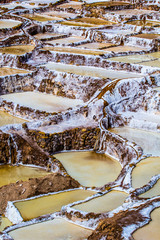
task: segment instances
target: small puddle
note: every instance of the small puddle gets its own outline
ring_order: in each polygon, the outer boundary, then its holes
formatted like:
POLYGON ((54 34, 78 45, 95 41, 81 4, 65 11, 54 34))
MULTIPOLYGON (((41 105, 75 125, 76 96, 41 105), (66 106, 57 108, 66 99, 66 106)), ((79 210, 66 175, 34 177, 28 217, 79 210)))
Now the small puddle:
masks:
POLYGON ((159 240, 160 238, 160 208, 155 209, 151 214, 151 217, 152 221, 150 223, 139 229, 133 234, 134 239, 137 240, 159 240))
POLYGON ((134 142, 143 148, 144 154, 151 154, 154 156, 160 156, 160 134, 155 132, 151 132, 138 129, 134 129, 127 127, 122 127, 120 128, 116 128, 110 129, 110 131, 119 135, 123 137, 132 142, 134 142))
POLYGON ((71 191, 63 192, 46 196, 40 197, 30 200, 23 201, 17 202, 14 203, 15 207, 19 210, 22 217, 25 221, 44 215, 49 214, 56 212, 58 212, 61 210, 62 206, 81 200, 83 200, 90 196, 91 196, 96 193, 95 192, 86 190, 75 190, 71 191))
POLYGON ((100 187, 109 182, 111 182, 115 180, 118 176, 121 170, 121 166, 119 162, 112 158, 104 154, 100 154, 90 151, 82 152, 76 151, 78 152, 68 152, 56 154, 54 155, 63 165, 69 174, 81 184, 85 186, 91 187, 95 186, 96 187, 100 187))
POLYGON ((138 188, 141 187, 146 184, 151 180, 152 176, 159 174, 160 174, 160 157, 150 157, 143 160, 142 160, 137 164, 132 173, 132 184, 134 188, 138 188))
POLYGON ((10 54, 19 56, 32 51, 34 48, 34 46, 32 45, 15 45, 17 46, 4 47, 0 47, 0 53, 10 54))
POLYGON ((4 217, 0 217, 0 233, 2 231, 7 227, 12 225, 12 223, 7 219, 9 218, 4 217))
POLYGON ((89 212, 100 213, 104 213, 112 210, 115 209, 123 204, 125 200, 128 196, 128 194, 124 192, 118 191, 111 191, 103 196, 93 199, 89 201, 88 202, 73 206, 74 209, 81 211, 89 212))
POLYGON ((21 124, 25 122, 26 122, 26 120, 13 116, 5 112, 1 111, 0 112, 0 127, 5 125, 12 124, 21 124))
POLYGON ((1 165, 0 166, 0 187, 7 185, 11 183, 16 183, 14 182, 19 181, 21 180, 26 181, 30 178, 34 178, 46 176, 46 175, 50 174, 50 173, 42 169, 37 167, 19 166, 1 165))
POLYGON ((83 100, 65 98, 65 97, 56 96, 54 95, 37 92, 23 92, 21 93, 15 93, 3 95, 1 97, 5 100, 10 102, 14 102, 15 104, 19 104, 22 106, 29 107, 33 109, 37 109, 41 111, 52 112, 57 112, 66 110, 71 107, 75 107, 78 105, 83 105, 83 100))
POLYGON ((40 223, 20 228, 16 230, 10 232, 9 235, 15 240, 36 240, 34 239, 42 240, 46 239, 47 240, 82 240, 87 239, 88 236, 91 235, 92 231, 88 229, 83 228, 77 225, 71 223, 63 219, 58 219, 58 218, 53 220, 40 223))

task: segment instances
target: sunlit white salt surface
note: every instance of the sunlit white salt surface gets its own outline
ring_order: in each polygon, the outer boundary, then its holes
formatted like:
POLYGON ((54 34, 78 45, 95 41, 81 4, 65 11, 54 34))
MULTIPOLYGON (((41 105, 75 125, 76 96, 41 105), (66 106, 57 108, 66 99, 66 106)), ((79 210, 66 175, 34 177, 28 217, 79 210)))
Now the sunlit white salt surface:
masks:
POLYGON ((154 176, 158 174, 160 174, 160 157, 150 157, 143 160, 142 160, 137 164, 132 173, 132 184, 134 188, 138 188, 143 186, 147 184, 151 179, 154 176))
POLYGON ((41 197, 30 200, 22 201, 15 203, 14 202, 15 207, 19 210, 22 217, 25 221, 28 220, 44 215, 49 214, 56 212, 58 212, 61 210, 62 206, 81 200, 83 200, 90 196, 91 196, 96 193, 95 192, 86 190, 76 190, 72 191, 69 191, 51 195, 41 197))
POLYGON ((47 175, 50 174, 50 173, 42 169, 37 167, 19 166, 1 165, 0 166, 0 187, 4 185, 6 185, 12 183, 16 183, 14 182, 22 180, 25 181, 29 179, 29 178, 33 178, 42 177, 47 175))
POLYGON ((12 225, 12 223, 7 219, 9 218, 4 217, 0 217, 0 231, 3 231, 4 229, 5 228, 12 225))
POLYGON ((104 185, 115 180, 118 176, 121 170, 121 166, 119 162, 115 160, 104 154, 99 154, 91 151, 83 152, 75 151, 77 152, 68 152, 56 154, 54 156, 59 160, 60 160, 63 165, 69 174, 83 185, 92 187, 93 186, 99 187, 104 185))
POLYGON ((118 191, 111 191, 103 196, 96 198, 93 199, 84 203, 77 205, 73 206, 74 209, 87 212, 102 213, 104 213, 112 210, 122 205, 127 197, 128 197, 128 194, 124 192, 118 191))
POLYGON ((10 232, 9 235, 15 240, 36 240, 34 239, 41 240, 45 240, 43 239, 50 240, 82 240, 87 239, 88 236, 91 235, 92 231, 88 229, 83 228, 77 225, 70 223, 63 219, 59 219, 57 218, 53 220, 40 223, 31 225, 26 227, 20 228, 16 230, 10 232))
POLYGON ((94 77, 105 78, 116 79, 116 78, 120 79, 129 78, 140 77, 144 76, 140 74, 123 71, 121 71, 107 70, 103 68, 99 68, 87 66, 79 66, 66 64, 50 62, 44 65, 43 66, 47 67, 49 70, 56 71, 72 73, 79 75, 86 76, 94 77))
POLYGON ((132 142, 134 142, 140 146, 141 147, 142 147, 144 154, 151 154, 154 156, 160 156, 160 133, 146 131, 138 129, 134 129, 127 127, 123 127, 119 128, 114 128, 109 130, 123 137, 132 142))
POLYGON ((57 11, 47 11, 49 12, 45 12, 43 13, 49 16, 58 17, 63 19, 66 18, 74 18, 78 15, 77 14, 68 12, 60 11, 61 12, 57 11))
POLYGON ((151 198, 155 196, 159 196, 160 194, 160 180, 158 180, 158 182, 148 191, 140 195, 140 197, 147 198, 151 198))
POLYGON ((22 22, 14 20, 8 19, 1 19, 0 22, 0 29, 7 28, 12 28, 17 26, 21 24, 22 24, 22 22))
POLYGON ((74 107, 78 105, 82 105, 84 101, 76 99, 71 99, 58 96, 48 94, 36 92, 24 92, 22 93, 15 93, 4 95, 2 95, 2 98, 8 101, 13 102, 16 104, 20 104, 20 105, 43 111, 49 112, 53 112, 62 111, 67 109, 71 107, 74 107))
POLYGON ((122 35, 126 35, 131 34, 136 32, 130 29, 120 29, 116 27, 114 27, 110 29, 106 28, 108 29, 99 30, 98 32, 104 32, 109 34, 122 35))
POLYGON ((0 76, 5 76, 17 74, 29 73, 30 71, 23 69, 13 68, 5 67, 1 67, 0 70, 0 76))
POLYGON ((160 238, 160 208, 155 209, 151 214, 151 217, 152 221, 150 223, 139 229, 133 234, 134 239, 137 240, 159 240, 160 238))
POLYGON ((10 124, 16 124, 20 123, 18 124, 26 122, 25 120, 11 115, 5 112, 1 111, 0 112, 0 126, 2 126, 10 124))

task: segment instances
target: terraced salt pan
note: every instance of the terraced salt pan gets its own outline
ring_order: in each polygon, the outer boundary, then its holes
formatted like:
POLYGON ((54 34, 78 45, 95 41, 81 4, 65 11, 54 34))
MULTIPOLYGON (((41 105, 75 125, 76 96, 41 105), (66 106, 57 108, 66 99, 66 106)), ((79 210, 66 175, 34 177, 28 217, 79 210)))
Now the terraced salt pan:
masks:
POLYGON ((160 195, 160 180, 158 180, 158 182, 148 191, 140 195, 140 197, 147 198, 152 198, 152 197, 160 195))
POLYGON ((104 49, 109 47, 114 44, 110 43, 106 43, 92 42, 93 43, 88 43, 77 46, 79 48, 95 49, 104 49))
MULTIPOLYGON (((50 16, 54 17, 58 17, 62 19, 67 18, 74 18, 78 15, 77 14, 68 12, 60 11, 62 12, 56 11, 50 11, 48 12, 44 12, 44 14, 50 16)), ((43 16, 43 13, 42 14, 43 16)))
MULTIPOLYGON (((143 186, 147 184, 151 179, 154 176, 158 174, 160 174, 160 157, 150 157, 143 160, 142 160, 137 164, 132 173, 132 184, 134 188, 138 188, 143 186)), ((155 188, 156 187, 153 191, 156 191, 156 188, 157 188, 155 184, 155 188)), ((152 194, 153 192, 149 193, 152 194)), ((146 195, 144 194, 146 196, 147 196, 147 192, 146 195)))
POLYGON ((96 193, 95 192, 86 190, 75 190, 71 191, 68 191, 50 195, 36 198, 31 200, 27 200, 23 201, 15 202, 14 205, 19 211, 24 221, 25 220, 26 221, 43 215, 50 214, 55 212, 59 212, 61 210, 62 206, 67 205, 70 203, 76 202, 77 201, 86 199, 86 198, 91 196, 96 193))
POLYGON ((48 39, 56 38, 57 36, 57 38, 65 36, 64 34, 50 33, 39 33, 35 35, 34 36, 34 37, 40 40, 47 40, 45 39, 49 40, 48 39))
POLYGON ((56 154, 54 155, 63 165, 69 174, 81 184, 85 186, 92 187, 94 186, 99 187, 103 186, 103 185, 113 181, 117 178, 121 170, 121 166, 119 162, 112 158, 104 154, 100 154, 90 151, 86 152, 82 152, 76 151, 78 152, 68 152, 56 154))
POLYGON ((16 183, 14 182, 19 181, 21 180, 26 181, 30 178, 33 178, 42 177, 47 175, 51 173, 49 173, 44 170, 40 168, 35 167, 21 166, 16 166, 4 165, 0 165, 0 187, 12 183, 16 183))
POLYGON ((136 15, 149 14, 153 12, 154 11, 149 10, 135 9, 125 9, 117 11, 113 11, 110 13, 120 15, 131 16, 136 15))
POLYGON ((5 112, 1 111, 0 112, 0 126, 2 126, 10 124, 21 124, 27 121, 25 121, 25 120, 11 115, 5 112))
POLYGON ((74 1, 69 1, 71 2, 67 2, 60 5, 59 7, 62 9, 72 8, 77 10, 81 10, 82 8, 83 3, 82 2, 74 1))
POLYGON ((12 28, 17 26, 21 24, 22 24, 22 22, 14 20, 8 19, 1 19, 0 22, 0 29, 8 28, 12 28))
POLYGON ((62 20, 62 18, 58 17, 54 16, 56 17, 49 16, 44 14, 28 14, 30 15, 26 14, 28 15, 23 15, 23 17, 33 20, 41 22, 51 21, 56 20, 62 20))
POLYGON ((159 59, 151 61, 147 61, 147 62, 140 63, 140 65, 152 67, 155 67, 160 68, 160 57, 159 59))
POLYGON ((0 217, 0 231, 3 231, 4 229, 5 228, 12 225, 12 223, 7 219, 9 218, 4 217, 0 217))
POLYGON ((140 146, 141 147, 142 147, 144 154, 151 154, 154 156, 160 156, 160 147, 159 149, 160 143, 160 133, 146 131, 138 129, 134 129, 127 127, 122 127, 120 128, 114 128, 110 130, 110 131, 120 135, 121 136, 132 142, 134 142, 140 146))
POLYGON ((132 51, 136 52, 134 51, 142 51, 147 49, 142 47, 130 46, 124 45, 122 46, 112 47, 107 49, 107 51, 111 51, 116 53, 121 52, 125 52, 132 51))
POLYGON ((99 68, 87 66, 79 66, 66 64, 50 62, 44 65, 43 66, 47 67, 49 70, 54 71, 66 72, 84 76, 97 77, 101 78, 120 79, 128 78, 143 77, 143 75, 141 74, 133 73, 124 71, 120 71, 108 70, 103 68, 99 68))
POLYGON ((109 60, 114 61, 122 62, 127 63, 140 63, 140 65, 143 61, 143 65, 144 64, 152 60, 157 60, 155 59, 160 58, 160 52, 153 52, 155 53, 144 54, 140 55, 136 54, 137 55, 123 56, 110 58, 109 60))
POLYGON ((159 225, 160 221, 160 208, 155 209, 151 214, 151 218, 152 220, 150 223, 139 229, 133 234, 134 239, 137 240, 159 240, 160 238, 160 229, 159 225))
POLYGON ((52 40, 50 41, 46 41, 46 43, 55 44, 55 45, 58 44, 68 44, 73 43, 80 42, 86 39, 84 37, 76 36, 72 36, 70 37, 59 39, 52 40))
POLYGON ((20 228, 16 230, 10 232, 9 235, 15 240, 36 240, 34 239, 43 240, 45 239, 50 240, 82 240, 87 239, 88 236, 91 235, 92 231, 88 229, 86 229, 71 223, 63 219, 60 219, 56 218, 56 219, 49 221, 44 222, 20 228))
POLYGON ((128 196, 128 194, 124 192, 118 191, 112 191, 100 197, 98 197, 84 203, 82 203, 78 205, 73 206, 74 209, 81 211, 89 212, 100 213, 104 213, 112 210, 115 209, 123 204, 125 200, 128 196))
POLYGON ((99 30, 98 32, 100 32, 108 34, 122 35, 126 35, 131 34, 137 32, 135 30, 127 29, 120 29, 116 27, 114 27, 110 29, 106 28, 108 29, 99 30))
POLYGON ((1 67, 0 70, 0 76, 5 76, 17 74, 29 73, 30 71, 22 69, 14 68, 5 67, 1 67))
POLYGON ((66 110, 71 107, 75 107, 78 105, 83 105, 83 101, 81 100, 75 99, 71 99, 57 96, 43 93, 37 92, 23 92, 21 93, 15 93, 3 95, 1 97, 5 100, 9 101, 10 102, 14 102, 15 104, 19 104, 23 106, 32 108, 33 109, 37 109, 41 111, 52 112, 57 112, 66 110))
POLYGON ((17 55, 19 56, 24 54, 28 52, 30 52, 36 47, 32 45, 17 45, 15 46, 5 47, 1 47, 0 49, 0 53, 10 54, 17 55))
POLYGON ((131 37, 140 38, 153 39, 160 39, 160 34, 149 34, 145 33, 147 34, 143 33, 144 34, 139 34, 131 37))
POLYGON ((153 89, 159 91, 160 91, 160 87, 156 87, 156 88, 153 89))
POLYGON ((144 22, 140 20, 134 20, 136 21, 131 21, 127 22, 127 24, 139 26, 152 27, 154 27, 158 26, 159 27, 160 26, 160 22, 159 21, 155 21, 147 20, 144 22))

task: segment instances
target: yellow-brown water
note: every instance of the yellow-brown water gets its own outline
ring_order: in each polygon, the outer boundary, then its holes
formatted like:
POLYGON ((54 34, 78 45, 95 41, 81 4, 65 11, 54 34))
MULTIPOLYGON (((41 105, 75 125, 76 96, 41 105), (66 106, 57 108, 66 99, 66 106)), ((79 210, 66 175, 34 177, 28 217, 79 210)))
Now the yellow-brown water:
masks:
POLYGON ((66 110, 71 107, 75 107, 78 105, 83 104, 83 101, 81 100, 75 99, 71 99, 63 97, 53 95, 37 92, 24 92, 20 93, 15 93, 3 95, 2 98, 8 101, 9 101, 13 102, 17 104, 21 104, 23 106, 29 107, 35 109, 42 110, 40 111, 55 112, 62 111, 66 110))
POLYGON ((46 176, 47 174, 51 174, 40 168, 24 166, 16 166, 4 165, 0 165, 0 187, 4 186, 2 185, 7 185, 11 183, 16 183, 14 182, 22 180, 24 181, 28 180, 30 178, 34 178, 46 176))
POLYGON ((29 71, 28 70, 13 68, 5 67, 1 67, 0 70, 0 76, 5 76, 17 74, 29 73, 29 71))
POLYGON ((145 22, 141 20, 134 20, 136 21, 131 21, 126 23, 129 24, 139 26, 151 27, 160 26, 160 22, 159 21, 155 21, 147 20, 145 22))
POLYGON ((23 15, 23 16, 32 20, 35 20, 40 22, 51 21, 56 20, 60 20, 63 18, 57 17, 55 15, 55 17, 44 15, 46 14, 33 14, 31 15, 23 15))
POLYGON ((1 47, 0 49, 0 53, 11 54, 19 56, 32 51, 34 48, 34 46, 32 45, 17 45, 15 46, 5 47, 1 47))
POLYGON ((31 225, 26 227, 20 228, 9 233, 14 240, 36 240, 34 239, 42 240, 46 239, 47 240, 82 240, 87 239, 88 236, 91 235, 92 231, 88 229, 86 229, 71 223, 63 219, 59 219, 57 218, 53 220, 40 223, 31 225))
POLYGON ((4 228, 5 228, 12 225, 12 223, 7 219, 9 218, 4 217, 0 217, 0 232, 4 230, 4 228))
POLYGON ((47 196, 45 196, 30 200, 22 201, 15 203, 14 202, 15 207, 19 210, 22 217, 25 221, 28 220, 35 218, 42 215, 49 214, 60 211, 62 207, 63 206, 77 201, 86 199, 87 197, 91 196, 96 192, 84 190, 75 190, 73 191, 69 191, 51 195, 47 196))
POLYGON ((60 160, 63 165, 69 174, 83 185, 92 187, 93 186, 99 187, 102 186, 107 183, 110 182, 114 181, 118 176, 121 170, 121 166, 119 162, 104 154, 100 154, 93 152, 88 151, 86 152, 80 152, 76 151, 78 152, 70 152, 55 154, 54 156, 59 160, 60 160))
POLYGON ((150 157, 143 160, 142 160, 137 164, 132 173, 132 184, 134 188, 138 188, 141 187, 146 184, 150 181, 152 176, 159 174, 160 174, 160 157, 150 157))
POLYGON ((155 209, 151 214, 151 217, 152 221, 150 223, 139 229, 133 234, 134 239, 137 240, 159 240, 160 238, 160 208, 155 209))
POLYGON ((124 192, 118 191, 111 191, 103 196, 96 198, 84 203, 77 205, 73 206, 74 209, 81 211, 89 212, 100 213, 104 213, 112 210, 122 205, 125 200, 128 196, 129 195, 124 192))
POLYGON ((2 126, 10 124, 21 124, 25 122, 26 122, 26 120, 13 116, 8 113, 1 111, 0 112, 0 126, 2 126))
POLYGON ((134 129, 127 127, 119 127, 121 128, 116 128, 110 129, 110 131, 120 135, 121 136, 132 142, 134 142, 139 145, 143 150, 145 155, 146 154, 151 154, 154 156, 160 156, 160 147, 159 149, 160 143, 160 134, 155 132, 151 132, 138 129, 134 129))

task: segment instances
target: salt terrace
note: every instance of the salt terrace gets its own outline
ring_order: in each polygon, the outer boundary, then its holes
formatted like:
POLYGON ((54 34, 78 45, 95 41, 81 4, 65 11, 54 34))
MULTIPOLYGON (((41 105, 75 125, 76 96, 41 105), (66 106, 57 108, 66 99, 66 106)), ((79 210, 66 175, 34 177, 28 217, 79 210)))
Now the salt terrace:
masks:
POLYGON ((106 1, 88 0, 84 1, 54 0, 28 0, 22 1, 2 0, 0 4, 0 179, 0 240, 71 239, 78 240, 82 239, 95 240, 101 239, 116 240, 159 240, 160 232, 160 112, 160 1, 139 0, 131 1, 106 1))

